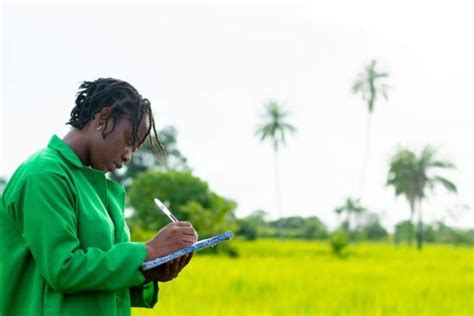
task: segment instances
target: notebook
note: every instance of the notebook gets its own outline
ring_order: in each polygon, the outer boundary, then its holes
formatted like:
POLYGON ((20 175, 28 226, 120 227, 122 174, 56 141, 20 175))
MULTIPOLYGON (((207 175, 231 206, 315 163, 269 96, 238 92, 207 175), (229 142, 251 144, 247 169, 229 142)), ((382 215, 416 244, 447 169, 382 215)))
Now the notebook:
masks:
POLYGON ((157 258, 143 263, 142 268, 143 271, 149 270, 179 257, 186 254, 204 249, 208 247, 214 246, 226 240, 232 239, 233 235, 231 231, 229 231, 224 233, 217 235, 207 239, 201 240, 190 246, 167 255, 166 256, 157 258))

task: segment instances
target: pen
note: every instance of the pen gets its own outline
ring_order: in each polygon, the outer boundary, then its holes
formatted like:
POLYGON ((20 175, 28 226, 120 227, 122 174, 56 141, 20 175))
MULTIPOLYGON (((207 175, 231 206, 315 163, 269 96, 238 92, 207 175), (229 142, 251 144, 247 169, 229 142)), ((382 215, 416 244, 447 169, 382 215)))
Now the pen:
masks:
POLYGON ((159 199, 155 198, 154 201, 155 203, 166 216, 173 222, 177 222, 178 220, 171 212, 159 199))

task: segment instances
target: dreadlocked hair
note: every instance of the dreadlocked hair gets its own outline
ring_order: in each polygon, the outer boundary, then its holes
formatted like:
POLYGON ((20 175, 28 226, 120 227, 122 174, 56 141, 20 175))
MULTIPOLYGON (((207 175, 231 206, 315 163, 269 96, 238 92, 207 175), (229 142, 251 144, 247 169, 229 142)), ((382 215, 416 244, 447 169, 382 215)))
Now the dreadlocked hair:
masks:
POLYGON ((106 122, 102 132, 103 139, 114 130, 118 120, 127 114, 131 117, 133 131, 132 136, 133 146, 140 146, 148 137, 151 147, 165 158, 165 151, 157 133, 150 103, 148 99, 142 97, 135 88, 125 81, 111 78, 100 78, 94 81, 86 81, 82 82, 76 95, 75 106, 71 112, 70 120, 66 124, 78 129, 82 129, 99 112, 105 107, 111 107, 111 116, 106 122), (149 127, 145 136, 143 139, 139 139, 138 131, 145 114, 148 118, 149 122, 149 127), (110 132, 106 132, 111 117, 113 126, 110 132), (154 137, 150 134, 152 129, 154 137))

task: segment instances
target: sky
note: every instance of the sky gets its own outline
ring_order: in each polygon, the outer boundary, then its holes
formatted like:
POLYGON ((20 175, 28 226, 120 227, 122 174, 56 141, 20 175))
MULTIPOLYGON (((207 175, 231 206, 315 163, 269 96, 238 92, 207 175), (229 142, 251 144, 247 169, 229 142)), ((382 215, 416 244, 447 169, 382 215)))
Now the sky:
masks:
POLYGON ((212 190, 238 203, 237 216, 245 216, 256 210, 266 210, 271 218, 277 217, 274 184, 273 152, 269 143, 260 143, 253 133, 260 122, 264 104, 271 99, 281 102, 290 114, 287 120, 298 129, 278 155, 283 216, 317 216, 332 228, 342 221, 332 211, 349 196, 357 196, 362 164, 367 114, 367 105, 351 92, 351 86, 358 73, 374 58, 382 70, 389 72, 389 101, 378 100, 372 118, 370 153, 362 203, 381 217, 382 223, 390 229, 396 223, 409 217, 409 206, 402 197, 396 198, 392 189, 385 186, 389 161, 399 145, 418 151, 427 144, 438 147, 440 158, 452 161, 458 168, 443 174, 458 185, 458 195, 449 194, 440 187, 422 204, 424 218, 428 221, 444 220, 447 224, 463 227, 474 227, 472 206, 473 90, 474 46, 470 30, 474 29, 469 1, 362 1, 305 1, 254 1, 139 3, 122 2, 80 3, 2 3, 1 42, 0 175, 9 177, 22 161, 47 144, 53 133, 63 137, 69 129, 65 124, 74 103, 74 96, 81 81, 113 76, 128 81, 150 100, 159 126, 174 125, 178 131, 178 147, 187 158, 196 175, 207 181, 212 190))

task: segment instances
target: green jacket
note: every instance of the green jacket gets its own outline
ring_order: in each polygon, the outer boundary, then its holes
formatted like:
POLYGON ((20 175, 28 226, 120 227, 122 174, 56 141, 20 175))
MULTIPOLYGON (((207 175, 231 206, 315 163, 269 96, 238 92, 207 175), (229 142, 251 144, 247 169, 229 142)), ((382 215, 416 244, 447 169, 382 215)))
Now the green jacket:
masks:
POLYGON ((6 187, 0 202, 0 312, 0 316, 55 315, 102 315, 131 315, 131 306, 152 307, 157 302, 158 282, 144 283, 145 279, 139 268, 147 256, 145 244, 131 242, 128 228, 124 220, 124 190, 122 186, 106 178, 103 172, 84 166, 74 151, 57 136, 53 136, 48 147, 33 155, 16 170, 6 187))

